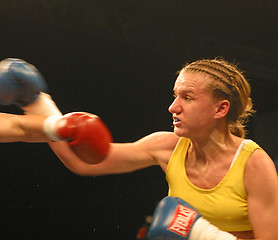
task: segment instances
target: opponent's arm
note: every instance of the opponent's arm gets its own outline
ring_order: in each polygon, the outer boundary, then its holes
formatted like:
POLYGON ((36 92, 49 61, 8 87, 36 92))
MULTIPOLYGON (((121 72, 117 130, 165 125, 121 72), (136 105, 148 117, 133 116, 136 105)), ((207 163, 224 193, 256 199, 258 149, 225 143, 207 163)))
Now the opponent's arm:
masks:
POLYGON ((272 240, 278 238, 278 179, 276 170, 272 160, 264 151, 257 149, 251 156, 248 161, 246 165, 245 174, 245 185, 248 196, 248 207, 249 219, 253 229, 255 239, 262 240, 272 240))
POLYGON ((47 142, 51 140, 49 138, 43 130, 43 123, 46 117, 42 116, 26 116, 10 114, 0 113, 0 142, 47 142))
POLYGON ((72 113, 62 117, 62 115, 49 95, 41 92, 46 89, 46 85, 42 76, 38 70, 32 65, 20 59, 10 58, 0 61, 0 104, 5 105, 9 105, 14 104, 22 108, 26 114, 37 114, 43 116, 56 116, 43 119, 44 121, 37 122, 38 117, 28 116, 6 116, 9 118, 6 122, 2 116, 3 123, 5 128, 2 128, 2 141, 68 141, 72 151, 83 160, 91 164, 101 161, 105 158, 108 152, 111 139, 110 133, 100 118, 94 115, 83 113, 72 113))

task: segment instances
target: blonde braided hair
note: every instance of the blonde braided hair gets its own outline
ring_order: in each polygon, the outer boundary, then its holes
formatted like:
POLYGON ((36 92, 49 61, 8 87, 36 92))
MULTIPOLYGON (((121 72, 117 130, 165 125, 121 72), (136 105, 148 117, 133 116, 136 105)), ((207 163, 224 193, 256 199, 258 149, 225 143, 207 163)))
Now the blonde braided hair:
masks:
POLYGON ((230 108, 227 116, 230 132, 240 137, 245 137, 246 132, 245 128, 248 121, 249 116, 254 113, 252 101, 250 97, 251 88, 248 82, 241 71, 238 68, 236 64, 232 64, 221 58, 216 58, 211 60, 207 59, 199 60, 185 65, 180 72, 201 72, 206 74, 214 80, 209 85, 212 91, 213 96, 218 100, 227 99, 230 103, 230 108))

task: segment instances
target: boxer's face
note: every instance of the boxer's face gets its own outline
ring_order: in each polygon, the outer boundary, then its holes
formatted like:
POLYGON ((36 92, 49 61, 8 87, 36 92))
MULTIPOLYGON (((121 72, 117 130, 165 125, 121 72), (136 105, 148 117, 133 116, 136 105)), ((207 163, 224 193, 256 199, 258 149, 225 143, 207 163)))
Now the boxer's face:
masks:
POLYGON ((207 75, 202 73, 198 73, 186 72, 182 71, 176 80, 174 88, 174 93, 175 99, 169 109, 173 116, 174 132, 179 136, 190 137, 194 138, 204 136, 204 134, 209 134, 211 130, 212 130, 216 123, 214 117, 217 110, 217 101, 213 99, 208 87, 208 83, 212 81, 207 75))

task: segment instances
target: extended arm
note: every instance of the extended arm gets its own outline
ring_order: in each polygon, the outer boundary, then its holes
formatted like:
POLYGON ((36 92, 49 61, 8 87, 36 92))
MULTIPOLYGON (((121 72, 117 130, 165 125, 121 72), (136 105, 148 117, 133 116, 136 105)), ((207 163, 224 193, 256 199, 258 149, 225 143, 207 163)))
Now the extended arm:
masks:
POLYGON ((50 141, 50 140, 43 130, 43 123, 46 117, 42 116, 38 116, 32 115, 26 116, 10 114, 0 113, 0 142, 46 142, 50 141))
POLYGON ((168 132, 158 132, 145 137, 140 140, 133 143, 113 143, 111 144, 109 153, 105 160, 95 165, 89 165, 82 161, 75 155, 73 153, 67 144, 62 142, 51 142, 49 145, 66 167, 73 172, 79 175, 95 176, 111 174, 125 173, 130 172, 155 165, 160 165, 165 172, 168 161, 179 138, 175 134, 168 132))
MULTIPOLYGON (((57 133, 65 139, 74 140, 68 144, 64 142, 51 142, 50 146, 67 168, 76 173, 82 175, 90 175, 94 176, 98 175, 128 172, 154 165, 160 165, 165 172, 168 161, 177 142, 178 138, 175 134, 167 132, 152 134, 133 143, 119 144, 110 144, 109 152, 103 162, 93 165, 88 164, 80 160, 86 158, 87 162, 95 163, 100 161, 93 154, 86 154, 84 158, 84 148, 87 153, 93 148, 102 149, 98 144, 103 141, 103 137, 99 137, 99 127, 95 127, 97 124, 91 124, 94 117, 85 116, 85 121, 79 121, 81 119, 75 114, 67 118, 66 122, 70 123, 69 126, 78 118, 78 128, 65 127, 66 131, 59 131, 54 127, 54 138, 57 133), (79 146, 72 146, 77 141, 79 146)), ((31 65, 22 60, 16 59, 8 59, 0 62, 0 83, 8 90, 0 93, 0 103, 5 104, 15 104, 21 107, 26 114, 32 114, 44 116, 52 116, 55 121, 61 117, 61 113, 49 95, 39 91, 44 89, 41 86, 43 79, 36 69, 31 65)), ((56 126, 50 121, 50 126, 56 126)), ((53 127, 48 128, 52 133, 53 127)))
MULTIPOLYGON (((67 143, 63 142, 49 142, 50 147, 69 170, 79 175, 96 176, 101 175, 123 173, 134 171, 140 169, 154 165, 160 165, 163 170, 166 172, 167 164, 179 138, 173 132, 157 132, 141 139, 133 143, 111 143, 109 152, 107 157, 100 163, 92 165, 83 161, 75 154, 67 143)), ((36 101, 23 108, 26 113, 50 116, 60 116, 62 115, 54 102, 49 95, 41 92, 36 101)))

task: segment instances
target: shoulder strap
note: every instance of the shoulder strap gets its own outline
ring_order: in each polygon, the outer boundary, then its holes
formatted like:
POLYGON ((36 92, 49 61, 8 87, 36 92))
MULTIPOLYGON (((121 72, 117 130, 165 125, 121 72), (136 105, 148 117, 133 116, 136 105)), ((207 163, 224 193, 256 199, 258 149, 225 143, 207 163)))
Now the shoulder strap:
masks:
POLYGON ((242 151, 245 146, 247 145, 249 146, 250 144, 250 151, 252 152, 256 149, 261 149, 261 148, 258 144, 253 141, 249 139, 244 139, 246 140, 243 140, 238 149, 234 157, 230 167, 231 168, 234 164, 236 160, 242 151))

